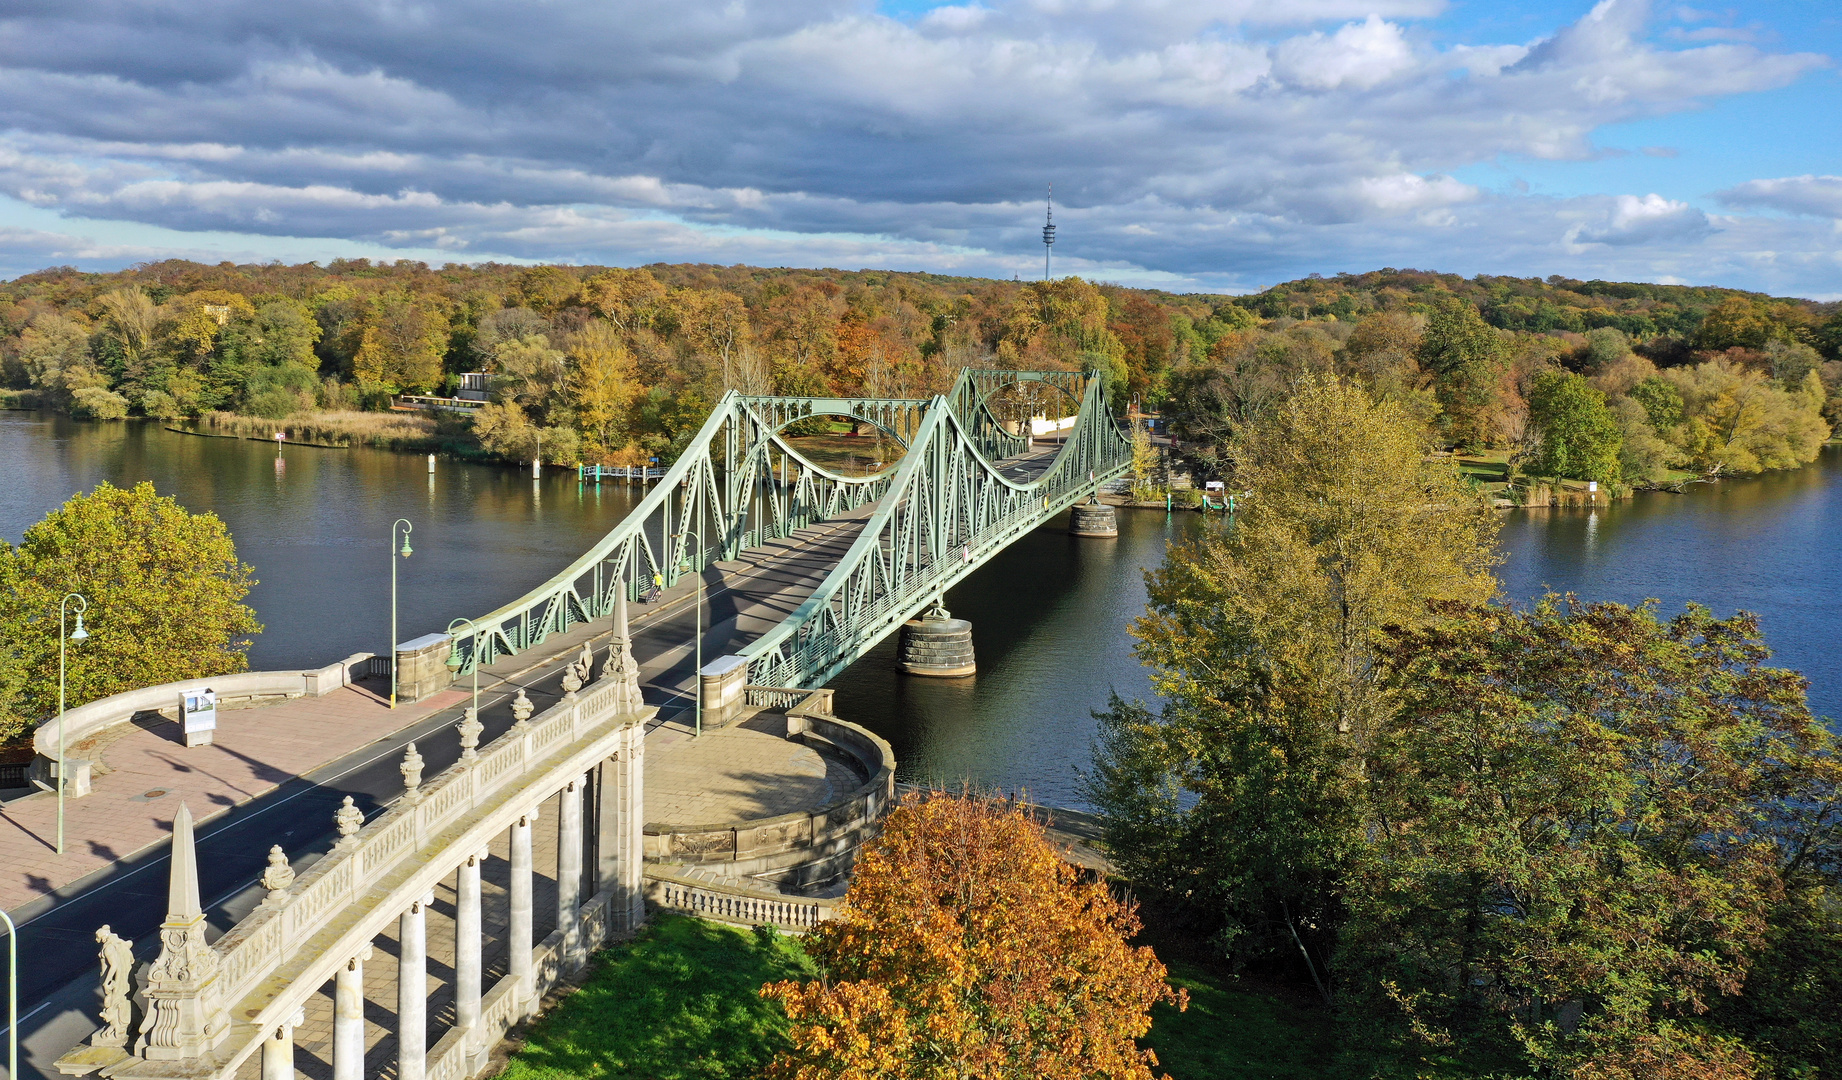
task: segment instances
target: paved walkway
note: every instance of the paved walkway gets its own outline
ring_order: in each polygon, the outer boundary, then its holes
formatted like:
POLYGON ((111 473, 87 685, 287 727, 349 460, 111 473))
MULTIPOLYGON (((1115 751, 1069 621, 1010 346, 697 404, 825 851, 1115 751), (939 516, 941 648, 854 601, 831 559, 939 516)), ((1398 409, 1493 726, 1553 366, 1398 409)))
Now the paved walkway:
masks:
POLYGON ((293 777, 464 700, 466 693, 452 689, 393 711, 374 691, 354 685, 319 698, 299 698, 265 707, 221 712, 213 745, 186 749, 178 723, 160 717, 117 726, 70 748, 69 756, 98 762, 91 795, 66 801, 66 854, 56 854, 57 799, 47 792, 7 804, 0 817, 0 909, 11 911, 167 838, 179 803, 185 800, 201 822, 264 794, 293 777))
POLYGON ((867 779, 847 765, 772 732, 776 720, 784 732, 784 719, 766 717, 721 730, 706 732, 701 738, 668 753, 646 755, 644 785, 648 821, 681 825, 715 825, 821 808, 853 791, 867 779))

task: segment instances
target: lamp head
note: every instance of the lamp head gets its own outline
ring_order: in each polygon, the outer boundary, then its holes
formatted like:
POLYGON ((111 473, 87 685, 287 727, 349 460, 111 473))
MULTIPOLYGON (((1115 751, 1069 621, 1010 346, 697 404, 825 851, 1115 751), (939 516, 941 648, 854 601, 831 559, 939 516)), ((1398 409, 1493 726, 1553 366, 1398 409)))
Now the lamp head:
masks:
POLYGON ((463 664, 460 652, 458 646, 458 639, 453 644, 450 654, 444 665, 452 672, 458 673, 463 664))
POLYGON ((83 617, 80 612, 76 617, 76 624, 74 632, 70 635, 70 639, 74 641, 82 641, 87 639, 90 635, 86 630, 83 623, 83 617))
POLYGON ((412 549, 409 543, 407 533, 405 533, 401 547, 398 553, 401 556, 407 558, 412 554, 412 549))

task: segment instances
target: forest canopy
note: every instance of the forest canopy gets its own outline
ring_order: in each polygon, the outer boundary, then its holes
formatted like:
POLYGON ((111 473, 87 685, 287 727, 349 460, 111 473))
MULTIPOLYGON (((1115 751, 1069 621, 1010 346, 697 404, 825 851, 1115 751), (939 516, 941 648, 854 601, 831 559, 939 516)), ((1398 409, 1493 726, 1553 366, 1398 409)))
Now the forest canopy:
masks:
POLYGON ((1707 287, 1443 274, 1397 269, 1301 279, 1246 296, 1179 294, 1066 279, 1030 283, 914 273, 677 265, 639 267, 385 264, 359 259, 320 264, 207 265, 170 259, 108 274, 53 267, 0 285, 0 383, 13 399, 100 420, 140 415, 171 421, 224 412, 279 420, 316 412, 389 409, 396 394, 453 395, 464 372, 485 373, 492 397, 463 434, 482 451, 505 458, 622 464, 673 457, 723 391, 923 396, 944 390, 965 365, 1091 370, 1108 378, 1116 405, 1164 411, 1189 455, 1220 472, 1228 432, 1266 409, 1303 375, 1343 374, 1423 418, 1448 446, 1510 447, 1543 467, 1600 480, 1652 481, 1670 470, 1749 472, 1809 461, 1842 410, 1842 314, 1836 305, 1707 287), (1581 376, 1589 385, 1540 380, 1559 371, 1581 376), (1544 384, 1555 408, 1530 407, 1544 384))

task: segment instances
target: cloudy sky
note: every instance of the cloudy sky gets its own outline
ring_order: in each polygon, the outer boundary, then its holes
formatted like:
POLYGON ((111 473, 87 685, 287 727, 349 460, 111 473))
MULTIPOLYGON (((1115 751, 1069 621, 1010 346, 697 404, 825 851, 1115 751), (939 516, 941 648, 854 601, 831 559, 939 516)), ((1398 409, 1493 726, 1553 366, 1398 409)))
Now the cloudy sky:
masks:
POLYGON ((105 270, 156 257, 299 261, 344 255, 462 262, 501 259, 637 264, 663 260, 1040 275, 1043 189, 1055 184, 1058 272, 1169 288, 1243 291, 1309 273, 1411 266, 1452 271, 1711 283, 1833 299, 1842 292, 1842 5, 1829 0, 1746 0, 1732 7, 1592 0, 977 0, 949 6, 906 0, 9 0, 0 5, 0 277, 60 263, 105 270))

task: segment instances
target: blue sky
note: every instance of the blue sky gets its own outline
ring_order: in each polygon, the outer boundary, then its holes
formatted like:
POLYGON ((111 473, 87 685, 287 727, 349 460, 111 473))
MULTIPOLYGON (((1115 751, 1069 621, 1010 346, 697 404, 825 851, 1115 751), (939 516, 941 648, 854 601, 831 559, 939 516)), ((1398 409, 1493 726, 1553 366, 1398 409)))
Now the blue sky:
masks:
POLYGON ((284 6, 243 0, 35 0, 0 15, 0 277, 62 263, 103 270, 161 257, 296 261, 337 257, 640 263, 674 261, 910 269, 995 276, 1040 274, 1041 191, 1056 183, 1059 271, 1171 289, 1241 291, 1312 273, 1409 265, 1458 272, 1696 282, 1823 298, 1842 298, 1842 4, 1777 0, 1723 6, 1620 0, 1497 4, 1466 0, 981 0, 949 5, 853 0, 445 0, 301 0, 284 6))

